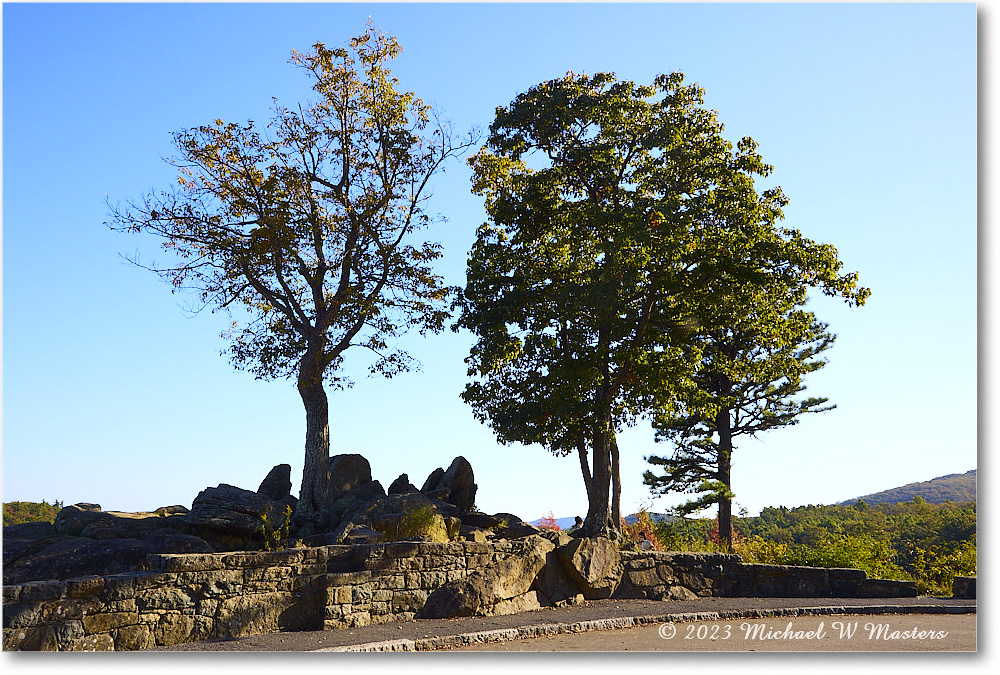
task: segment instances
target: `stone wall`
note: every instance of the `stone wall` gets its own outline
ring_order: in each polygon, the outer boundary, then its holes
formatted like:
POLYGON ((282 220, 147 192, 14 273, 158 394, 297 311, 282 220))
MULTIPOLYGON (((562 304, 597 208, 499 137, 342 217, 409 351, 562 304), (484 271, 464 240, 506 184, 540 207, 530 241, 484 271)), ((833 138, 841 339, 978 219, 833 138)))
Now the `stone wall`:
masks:
MULTIPOLYGON (((525 555, 534 542, 514 539, 487 543, 475 542, 427 543, 403 542, 349 546, 336 545, 269 552, 152 555, 147 571, 3 586, 3 649, 8 650, 132 650, 210 639, 224 639, 283 630, 335 629, 413 618, 433 591, 513 556, 525 555)), ((806 597, 896 597, 917 595, 913 583, 868 580, 862 571, 743 564, 739 556, 649 552, 622 554, 623 574, 613 597, 676 599, 717 596, 806 597)), ((532 604, 514 599, 490 611, 516 611, 532 604)))
POLYGON ((915 582, 874 579, 868 579, 865 572, 857 569, 767 565, 743 563, 739 555, 691 553, 648 552, 622 552, 624 568, 621 582, 615 592, 615 597, 625 598, 674 599, 693 599, 697 597, 839 597, 862 598, 917 597, 915 582))
POLYGON ((404 542, 354 546, 336 545, 279 551, 206 554, 167 554, 151 556, 151 571, 3 586, 4 650, 131 650, 217 638, 229 638, 282 630, 331 629, 413 618, 432 590, 518 552, 525 544, 516 540, 488 544, 473 542, 433 543, 404 542))

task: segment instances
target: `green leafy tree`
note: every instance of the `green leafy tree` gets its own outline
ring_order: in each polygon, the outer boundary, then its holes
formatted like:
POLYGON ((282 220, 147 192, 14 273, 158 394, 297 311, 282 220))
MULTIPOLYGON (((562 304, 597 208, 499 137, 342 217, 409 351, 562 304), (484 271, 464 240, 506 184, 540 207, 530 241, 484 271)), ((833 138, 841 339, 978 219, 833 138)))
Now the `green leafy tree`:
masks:
MULTIPOLYGON (((748 137, 735 146, 725 139, 715 113, 702 107, 703 91, 696 85, 685 85, 680 73, 658 76, 651 87, 618 80, 602 72, 591 77, 570 75, 540 84, 498 110, 486 145, 472 160, 475 193, 484 196, 489 222, 480 227, 468 264, 468 280, 457 327, 469 328, 478 338, 467 360, 471 381, 462 396, 503 442, 540 443, 555 454, 578 453, 589 504, 585 530, 589 535, 617 534, 620 494, 616 433, 641 417, 665 409, 700 360, 700 348, 689 339, 703 321, 717 314, 719 275, 760 268, 760 277, 775 273, 775 267, 754 262, 797 234, 774 228, 786 199, 778 188, 757 193, 753 180, 770 172, 748 137)), ((831 294, 851 291, 854 275, 837 276, 838 261, 826 257, 824 269, 831 294)), ((793 261, 782 274, 800 274, 793 261)), ((802 256, 824 256, 824 251, 807 250, 802 256)))
POLYGON ((730 324, 708 331, 692 341, 692 348, 701 353, 701 363, 670 407, 654 419, 658 439, 673 442, 675 450, 671 457, 652 456, 647 458, 651 465, 663 467, 661 475, 646 471, 643 480, 655 493, 699 493, 696 498, 676 508, 683 516, 717 504, 720 536, 724 549, 732 548, 732 457, 738 438, 797 424, 802 414, 831 410, 825 398, 795 398, 804 388, 803 377, 826 363, 817 357, 830 346, 834 338, 811 313, 795 309, 764 323, 761 312, 733 316, 730 324))
POLYGON ((228 334, 232 362, 263 379, 294 377, 306 411, 305 461, 296 521, 313 523, 328 505, 329 415, 325 383, 336 387, 348 384, 341 369, 344 352, 351 347, 368 348, 374 355, 371 372, 391 376, 412 367, 411 357, 391 346, 394 338, 410 328, 437 332, 447 317, 447 290, 430 265, 441 253, 438 244, 411 242, 413 233, 430 223, 425 210, 428 182, 448 158, 472 144, 472 139, 458 140, 413 93, 401 91, 388 66, 401 50, 396 40, 370 27, 345 47, 331 49, 318 42, 309 53, 293 53, 291 61, 306 72, 319 99, 291 108, 275 104, 274 116, 265 131, 253 124, 215 123, 174 133, 178 187, 148 195, 140 202, 112 210, 112 229, 154 235, 176 264, 147 266, 175 287, 195 290, 203 306, 241 311, 228 334))

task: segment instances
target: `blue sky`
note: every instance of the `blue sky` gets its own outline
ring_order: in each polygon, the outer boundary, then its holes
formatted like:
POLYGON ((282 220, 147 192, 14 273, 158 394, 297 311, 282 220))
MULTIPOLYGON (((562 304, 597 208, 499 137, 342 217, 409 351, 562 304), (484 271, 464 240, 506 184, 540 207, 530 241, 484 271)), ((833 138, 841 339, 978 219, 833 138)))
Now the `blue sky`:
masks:
MULTIPOLYGON (((150 274, 122 262, 120 252, 157 253, 152 243, 107 231, 105 200, 123 201, 172 183, 170 132, 216 119, 267 121, 273 95, 286 104, 310 97, 308 80, 287 62, 290 50, 344 43, 370 20, 403 44, 394 71, 403 85, 440 109, 460 129, 489 126, 495 108, 539 82, 573 72, 614 71, 619 78, 649 83, 657 73, 679 70, 704 87, 731 140, 751 134, 789 198, 785 223, 831 245, 874 293, 866 307, 854 310, 820 298, 812 306, 839 336, 826 368, 808 380, 809 394, 828 396, 838 409, 742 444, 733 458, 736 502, 753 513, 766 506, 826 503, 976 467, 977 227, 976 9, 974 4, 860 5, 453 5, 198 5, 3 5, 3 500, 95 501, 108 510, 144 510, 191 501, 203 488, 225 482, 253 490, 274 463, 291 463, 296 486, 301 473, 305 414, 291 382, 257 382, 219 356, 225 316, 183 312, 184 301, 150 274)), ((364 361, 347 358, 357 386, 330 396, 332 452, 362 452, 386 487, 402 471, 418 486, 430 471, 463 454, 476 469, 480 508, 534 519, 552 510, 558 517, 586 514, 585 493, 575 457, 555 458, 539 447, 501 446, 460 400, 470 335, 449 333, 404 341, 424 369, 392 380, 368 379, 364 361)), ((444 244, 446 255, 439 268, 449 283, 464 283, 465 256, 485 215, 463 162, 454 162, 435 184, 431 210, 448 219, 428 235, 444 244)), ((645 455, 668 452, 642 425, 621 435, 624 510, 666 508, 681 498, 652 499, 641 481, 645 455)))

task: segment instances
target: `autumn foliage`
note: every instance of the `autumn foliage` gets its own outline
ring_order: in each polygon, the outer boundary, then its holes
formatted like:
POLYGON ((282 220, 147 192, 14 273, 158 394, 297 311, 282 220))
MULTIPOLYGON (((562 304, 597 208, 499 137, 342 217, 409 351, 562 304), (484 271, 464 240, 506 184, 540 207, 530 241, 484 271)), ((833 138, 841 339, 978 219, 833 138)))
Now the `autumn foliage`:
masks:
POLYGON ((552 510, 547 515, 541 518, 538 524, 538 528, 555 531, 560 531, 561 527, 557 523, 552 510))

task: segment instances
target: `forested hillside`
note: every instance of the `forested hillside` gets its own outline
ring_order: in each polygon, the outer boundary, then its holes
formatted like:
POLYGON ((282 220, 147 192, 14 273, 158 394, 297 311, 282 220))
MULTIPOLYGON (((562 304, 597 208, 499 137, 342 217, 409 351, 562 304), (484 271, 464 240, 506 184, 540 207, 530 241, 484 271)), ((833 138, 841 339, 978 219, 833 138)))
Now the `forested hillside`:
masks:
POLYGON ((909 501, 916 497, 920 497, 930 503, 939 504, 948 501, 959 503, 976 500, 976 490, 977 470, 974 469, 963 474, 952 474, 936 478, 929 481, 911 483, 900 487, 840 502, 839 505, 848 505, 863 501, 869 504, 901 503, 909 501))
POLYGON ((30 522, 44 521, 53 522, 57 513, 63 506, 60 500, 50 504, 43 500, 39 503, 18 501, 3 503, 3 527, 30 522))

